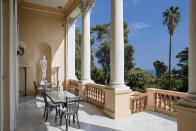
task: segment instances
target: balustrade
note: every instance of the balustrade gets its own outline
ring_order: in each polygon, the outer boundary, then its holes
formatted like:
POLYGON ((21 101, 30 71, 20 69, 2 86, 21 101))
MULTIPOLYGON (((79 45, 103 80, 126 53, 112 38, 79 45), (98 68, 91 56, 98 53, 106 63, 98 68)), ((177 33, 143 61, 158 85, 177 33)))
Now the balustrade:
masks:
POLYGON ((164 90, 160 89, 151 88, 147 89, 147 93, 137 93, 137 95, 130 98, 131 103, 130 105, 131 109, 131 113, 134 113, 142 111, 147 109, 148 110, 156 111, 159 112, 169 115, 177 117, 177 113, 175 108, 175 104, 177 104, 177 100, 182 98, 186 96, 186 93, 179 92, 175 91, 164 90))
POLYGON ((74 80, 70 80, 69 83, 69 91, 73 93, 75 93, 75 89, 78 89, 79 91, 78 81, 74 80))
POLYGON ((86 86, 86 90, 87 94, 86 92, 86 98, 102 104, 106 103, 105 102, 105 93, 103 88, 105 87, 103 85, 95 84, 87 84, 86 86))
POLYGON ((147 94, 138 94, 138 96, 136 96, 130 99, 131 103, 131 112, 132 114, 138 112, 142 111, 146 109, 147 101, 147 94))
POLYGON ((164 90, 156 89, 154 95, 155 95, 154 99, 155 97, 155 105, 154 103, 155 107, 154 106, 155 110, 156 111, 161 112, 166 114, 175 116, 177 115, 176 113, 175 104, 177 104, 177 100, 180 99, 181 99, 187 94, 185 93, 184 93, 173 91, 164 90))

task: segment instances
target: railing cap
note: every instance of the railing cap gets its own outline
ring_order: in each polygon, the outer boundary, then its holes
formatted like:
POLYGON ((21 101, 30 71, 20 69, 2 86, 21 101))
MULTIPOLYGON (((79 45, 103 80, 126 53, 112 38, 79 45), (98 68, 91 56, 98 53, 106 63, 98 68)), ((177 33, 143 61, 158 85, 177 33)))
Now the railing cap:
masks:
POLYGON ((156 91, 158 89, 152 88, 148 88, 145 90, 150 91, 156 91))
POLYGON ((183 97, 187 95, 187 93, 175 91, 167 90, 160 89, 154 88, 147 88, 148 93, 149 92, 150 92, 154 91, 152 92, 157 93, 168 95, 175 96, 183 97))
POLYGON ((97 88, 101 88, 102 89, 106 87, 107 86, 99 84, 93 83, 87 83, 86 86, 91 86, 97 88))

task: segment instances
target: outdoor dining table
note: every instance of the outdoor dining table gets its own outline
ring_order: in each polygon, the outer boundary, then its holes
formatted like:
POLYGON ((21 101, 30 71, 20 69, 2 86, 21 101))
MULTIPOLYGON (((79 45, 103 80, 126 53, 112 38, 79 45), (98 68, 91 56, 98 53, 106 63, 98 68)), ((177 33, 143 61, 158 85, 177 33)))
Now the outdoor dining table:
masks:
POLYGON ((66 103, 66 98, 69 97, 78 98, 78 101, 82 101, 84 100, 80 97, 68 91, 55 91, 51 92, 46 92, 46 94, 50 100, 54 103, 66 103))

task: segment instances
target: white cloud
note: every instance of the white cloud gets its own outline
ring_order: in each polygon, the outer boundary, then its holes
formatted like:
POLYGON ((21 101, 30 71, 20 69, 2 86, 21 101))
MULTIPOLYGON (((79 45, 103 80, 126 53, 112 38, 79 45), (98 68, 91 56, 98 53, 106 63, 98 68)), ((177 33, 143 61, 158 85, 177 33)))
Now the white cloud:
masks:
POLYGON ((134 23, 133 23, 130 25, 131 29, 136 31, 139 30, 149 27, 150 27, 150 25, 146 23, 142 22, 136 22, 134 23))
POLYGON ((146 28, 150 27, 150 25, 144 22, 135 22, 131 24, 130 25, 130 32, 129 36, 132 37, 137 37, 142 35, 141 29, 142 30, 146 28))

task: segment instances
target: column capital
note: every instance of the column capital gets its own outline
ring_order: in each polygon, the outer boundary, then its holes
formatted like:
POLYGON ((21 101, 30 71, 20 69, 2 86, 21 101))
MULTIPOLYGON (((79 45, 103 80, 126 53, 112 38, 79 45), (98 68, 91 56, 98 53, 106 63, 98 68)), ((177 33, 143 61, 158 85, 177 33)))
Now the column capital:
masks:
POLYGON ((82 13, 86 13, 90 11, 93 5, 94 4, 90 1, 84 0, 79 4, 79 7, 82 13))
POLYGON ((76 19, 71 17, 67 17, 66 20, 68 26, 69 26, 73 25, 76 21, 76 19))

